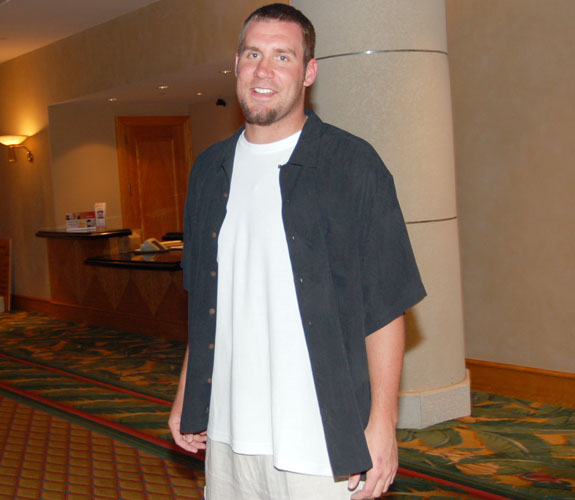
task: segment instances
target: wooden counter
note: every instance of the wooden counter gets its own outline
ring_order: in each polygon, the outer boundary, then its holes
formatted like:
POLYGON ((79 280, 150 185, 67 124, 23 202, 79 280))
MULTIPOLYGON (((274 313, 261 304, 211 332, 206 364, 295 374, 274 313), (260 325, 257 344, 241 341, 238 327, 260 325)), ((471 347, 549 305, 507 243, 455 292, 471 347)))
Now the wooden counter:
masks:
POLYGON ((74 239, 87 240, 101 240, 129 236, 133 233, 130 229, 122 229, 108 230, 104 229, 95 231, 68 231, 55 228, 56 229, 45 229, 39 230, 36 234, 37 237, 53 238, 60 239, 66 239, 70 240, 74 239))
POLYGON ((131 233, 129 229, 84 233, 69 233, 57 230, 42 230, 37 232, 36 236, 46 238, 49 264, 52 314, 65 319, 127 331, 150 334, 159 337, 182 340, 187 339, 187 295, 182 286, 182 272, 179 265, 181 251, 173 251, 144 257, 120 252, 129 246, 126 240, 131 233))
POLYGON ((181 271, 180 267, 182 252, 179 248, 162 252, 130 252, 92 257, 88 257, 85 262, 88 265, 130 269, 135 269, 165 271, 181 271))

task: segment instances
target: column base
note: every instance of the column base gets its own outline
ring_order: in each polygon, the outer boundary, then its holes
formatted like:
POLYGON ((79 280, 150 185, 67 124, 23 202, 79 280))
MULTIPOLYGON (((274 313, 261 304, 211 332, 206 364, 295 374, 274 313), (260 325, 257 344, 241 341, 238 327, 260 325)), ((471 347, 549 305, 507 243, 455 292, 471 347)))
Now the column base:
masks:
POLYGON ((466 370, 466 376, 462 382, 452 385, 426 391, 399 393, 399 413, 398 428, 405 429, 421 429, 442 422, 471 414, 470 383, 469 370, 466 370))

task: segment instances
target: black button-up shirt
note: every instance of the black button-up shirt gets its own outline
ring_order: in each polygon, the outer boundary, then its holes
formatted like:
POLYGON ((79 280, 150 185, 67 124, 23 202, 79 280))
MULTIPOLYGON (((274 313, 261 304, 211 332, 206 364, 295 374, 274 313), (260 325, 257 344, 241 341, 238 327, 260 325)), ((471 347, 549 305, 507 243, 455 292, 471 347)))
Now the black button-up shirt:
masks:
MULTIPOLYGON (((370 388, 365 342, 365 337, 389 323, 425 296, 396 195, 392 177, 373 148, 364 140, 323 122, 312 112, 308 112, 308 118, 289 162, 279 167, 283 222, 290 256, 298 303, 307 344, 332 471, 337 476, 368 470, 372 465, 364 434, 370 411, 370 388)), ((241 130, 230 138, 214 145, 199 156, 190 174, 185 214, 184 249, 183 257, 184 287, 189 291, 189 357, 181 429, 182 433, 196 433, 207 428, 214 352, 217 293, 217 247, 218 235, 225 216, 236 144, 241 130)))

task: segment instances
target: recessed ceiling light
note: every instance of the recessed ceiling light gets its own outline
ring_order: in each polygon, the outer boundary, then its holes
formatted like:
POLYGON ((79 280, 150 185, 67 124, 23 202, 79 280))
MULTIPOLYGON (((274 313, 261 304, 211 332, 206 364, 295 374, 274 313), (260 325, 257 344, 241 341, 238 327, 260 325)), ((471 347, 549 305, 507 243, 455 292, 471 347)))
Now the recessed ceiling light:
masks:
POLYGON ((197 92, 196 95, 198 96, 202 96, 205 94, 202 92, 197 92))
POLYGON ((110 102, 117 102, 118 100, 118 98, 113 97, 106 99, 110 102))
POLYGON ((163 91, 168 89, 169 88, 168 85, 159 85, 158 84, 157 89, 163 91))
POLYGON ((232 73, 232 70, 230 69, 222 69, 224 70, 219 70, 219 73, 225 75, 232 73))

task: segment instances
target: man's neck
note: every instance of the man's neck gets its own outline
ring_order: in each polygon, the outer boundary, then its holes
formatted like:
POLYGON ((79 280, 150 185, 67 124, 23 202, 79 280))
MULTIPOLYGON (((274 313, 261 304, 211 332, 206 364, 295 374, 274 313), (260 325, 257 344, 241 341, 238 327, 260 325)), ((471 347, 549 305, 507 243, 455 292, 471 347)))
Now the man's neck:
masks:
POLYGON ((301 115, 287 123, 278 122, 265 126, 257 125, 245 122, 245 137, 250 143, 259 144, 272 143, 288 137, 300 131, 303 127, 307 119, 307 117, 302 109, 301 115))

